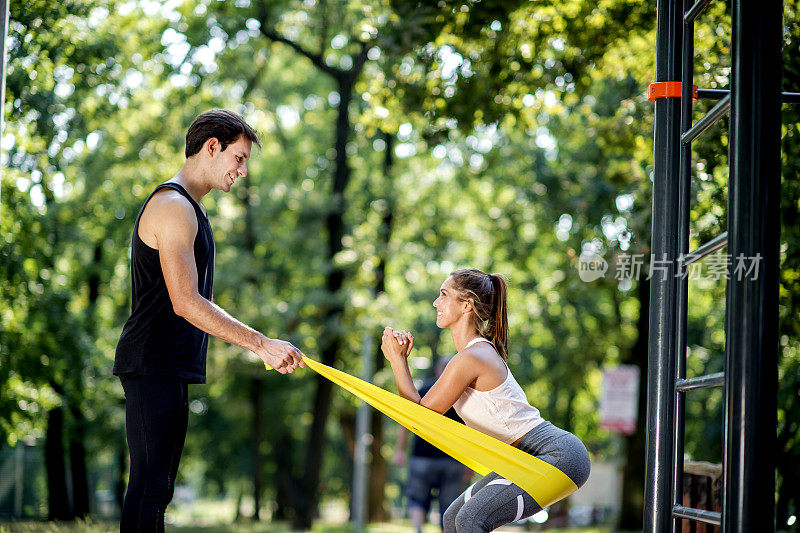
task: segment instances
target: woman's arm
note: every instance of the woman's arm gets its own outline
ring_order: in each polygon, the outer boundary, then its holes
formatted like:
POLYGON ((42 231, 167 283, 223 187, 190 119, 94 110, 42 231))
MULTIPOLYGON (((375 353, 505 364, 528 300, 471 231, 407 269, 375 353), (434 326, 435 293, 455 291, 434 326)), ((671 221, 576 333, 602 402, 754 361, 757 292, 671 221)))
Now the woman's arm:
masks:
POLYGON ((444 413, 451 408, 463 393, 465 389, 471 385, 478 376, 483 365, 483 361, 476 357, 468 351, 457 353, 447 365, 443 373, 420 402, 423 406, 440 413, 444 413))
POLYGON ((392 328, 387 327, 384 331, 381 347, 385 357, 389 361, 396 380, 399 395, 403 397, 439 413, 443 413, 450 409, 463 392, 477 377, 482 366, 482 361, 466 351, 455 356, 446 367, 442 375, 422 399, 414 385, 408 365, 407 358, 413 345, 413 338, 410 334, 397 336, 392 328))
POLYGON ((399 395, 416 403, 420 403, 421 397, 413 382, 407 360, 408 355, 413 345, 413 336, 407 335, 396 336, 394 331, 391 327, 386 327, 383 334, 381 348, 385 358, 389 361, 396 380, 399 395))

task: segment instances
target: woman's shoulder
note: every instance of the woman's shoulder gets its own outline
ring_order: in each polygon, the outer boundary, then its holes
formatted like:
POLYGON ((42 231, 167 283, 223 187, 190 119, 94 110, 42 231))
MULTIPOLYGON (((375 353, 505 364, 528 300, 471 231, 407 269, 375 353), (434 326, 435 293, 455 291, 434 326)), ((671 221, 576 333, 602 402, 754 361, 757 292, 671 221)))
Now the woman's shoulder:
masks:
POLYGON ((451 360, 450 364, 456 363, 455 371, 468 369, 474 380, 469 386, 475 390, 484 392, 492 390, 503 383, 508 377, 509 372, 505 363, 492 344, 481 342, 463 349, 451 360))
POLYGON ((488 342, 480 342, 470 346, 466 347, 456 354, 451 361, 450 365, 458 360, 460 364, 468 363, 471 364, 479 364, 491 366, 496 366, 497 361, 503 361, 499 354, 492 344, 488 342))

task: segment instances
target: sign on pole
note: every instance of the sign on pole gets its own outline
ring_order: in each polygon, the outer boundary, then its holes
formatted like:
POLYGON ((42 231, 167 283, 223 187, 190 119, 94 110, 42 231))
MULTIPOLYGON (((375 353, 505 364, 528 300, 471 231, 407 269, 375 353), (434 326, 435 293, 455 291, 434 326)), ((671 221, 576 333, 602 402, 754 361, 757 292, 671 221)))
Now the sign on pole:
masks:
POLYGON ((622 365, 615 367, 607 367, 603 369, 603 384, 600 404, 601 420, 601 426, 613 432, 629 435, 635 432, 637 420, 639 384, 640 374, 638 365, 622 365))

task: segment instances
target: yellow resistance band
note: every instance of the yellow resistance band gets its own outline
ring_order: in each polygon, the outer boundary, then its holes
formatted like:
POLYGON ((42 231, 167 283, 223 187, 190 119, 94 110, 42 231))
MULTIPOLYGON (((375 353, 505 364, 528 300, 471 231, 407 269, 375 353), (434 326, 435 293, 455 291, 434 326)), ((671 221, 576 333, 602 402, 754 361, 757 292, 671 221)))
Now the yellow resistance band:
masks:
POLYGON ((303 361, 313 370, 357 396, 411 431, 481 475, 485 475, 493 471, 514 483, 530 494, 541 507, 545 508, 569 495, 578 488, 568 476, 555 467, 510 445, 381 388, 304 356, 303 361))

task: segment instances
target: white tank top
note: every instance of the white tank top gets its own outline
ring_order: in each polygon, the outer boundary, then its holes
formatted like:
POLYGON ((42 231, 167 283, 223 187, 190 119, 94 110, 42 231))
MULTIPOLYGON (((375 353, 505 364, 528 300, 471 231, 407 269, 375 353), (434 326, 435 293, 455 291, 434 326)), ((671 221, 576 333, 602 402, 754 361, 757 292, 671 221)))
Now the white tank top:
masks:
MULTIPOLYGON (((537 409, 529 404, 524 392, 516 381, 507 367, 507 376, 504 382, 498 386, 488 391, 479 391, 468 386, 453 406, 466 425, 498 439, 509 444, 514 442, 544 421, 537 409)), ((468 348, 478 342, 491 342, 484 338, 478 337, 469 342, 464 348, 468 348)))

